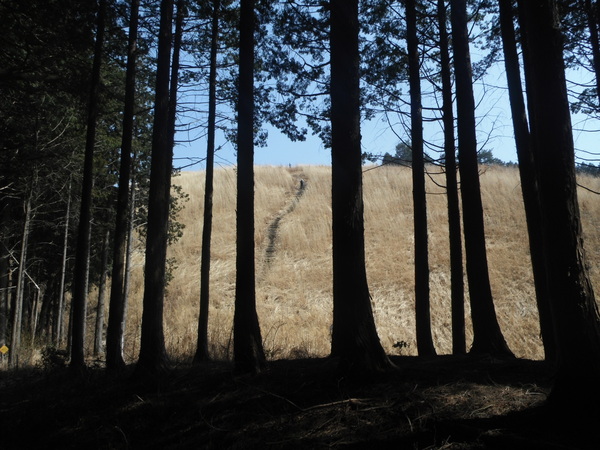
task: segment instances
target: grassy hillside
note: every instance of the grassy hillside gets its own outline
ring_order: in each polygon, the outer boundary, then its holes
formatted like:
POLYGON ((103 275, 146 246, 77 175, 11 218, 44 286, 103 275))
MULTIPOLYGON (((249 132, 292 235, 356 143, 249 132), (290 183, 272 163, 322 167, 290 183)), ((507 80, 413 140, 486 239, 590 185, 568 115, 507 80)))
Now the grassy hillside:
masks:
MULTIPOLYGON (((329 350, 332 303, 330 169, 326 167, 256 167, 256 221, 257 306, 266 352, 272 358, 327 355, 329 350), (302 178, 307 189, 297 197, 302 178)), ((412 195, 410 169, 396 167, 379 167, 364 172, 367 270, 378 331, 383 345, 390 354, 398 354, 399 350, 392 347, 395 342, 404 341, 410 345, 400 351, 405 355, 415 354, 412 195)), ((510 347, 518 357, 540 359, 543 355, 540 338, 518 172, 515 168, 490 167, 482 169, 481 179, 491 281, 499 322, 510 347)), ((174 180, 191 196, 179 220, 186 224, 182 239, 169 250, 176 263, 165 303, 165 317, 167 348, 171 355, 184 358, 194 353, 196 342, 204 181, 204 172, 186 172, 174 180)), ((213 254, 209 327, 213 353, 217 358, 231 355, 235 273, 235 168, 223 168, 215 173, 213 254)), ((451 351, 449 258, 446 199, 439 185, 444 183, 443 174, 434 174, 428 181, 428 204, 432 315, 435 345, 440 355, 451 351)), ((579 189, 587 254, 594 285, 600 287, 600 231, 596 223, 600 215, 600 197, 586 190, 579 189)), ((126 355, 132 359, 137 358, 143 281, 143 248, 140 243, 135 256, 135 264, 126 340, 126 355)), ((585 177, 579 183, 600 192, 600 179, 585 177)), ((471 339, 468 300, 467 302, 467 343, 471 339)))

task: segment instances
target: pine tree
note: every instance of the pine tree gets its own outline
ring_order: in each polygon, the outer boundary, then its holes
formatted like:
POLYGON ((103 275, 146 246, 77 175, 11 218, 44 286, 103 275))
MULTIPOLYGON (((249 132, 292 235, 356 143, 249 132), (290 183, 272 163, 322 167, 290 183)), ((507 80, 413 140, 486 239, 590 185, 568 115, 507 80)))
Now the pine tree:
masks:
POLYGON ((106 343, 106 365, 109 370, 123 368, 124 364, 122 343, 124 331, 123 327, 125 315, 125 304, 123 280, 125 275, 125 255, 128 227, 129 198, 130 194, 129 189, 131 178, 131 158, 134 127, 135 92, 136 76, 138 28, 140 0, 132 0, 131 5, 127 53, 127 61, 121 149, 114 237, 112 278, 110 294, 109 314, 106 343))
POLYGON ((240 21, 239 87, 238 100, 238 122, 237 145, 238 162, 237 173, 237 204, 236 227, 237 232, 236 253, 236 279, 234 325, 234 358, 236 371, 242 373, 259 373, 265 364, 265 358, 258 318, 256 311, 254 227, 254 176, 253 171, 254 149, 254 37, 255 21, 254 0, 241 0, 240 21))
POLYGON ((161 373, 168 369, 168 361, 164 342, 163 313, 166 278, 166 256, 168 236, 168 227, 173 149, 169 129, 169 115, 170 97, 169 93, 173 8, 173 0, 162 0, 160 8, 160 28, 158 46, 154 125, 153 130, 147 235, 146 240, 146 257, 140 353, 136 369, 136 376, 161 373))
POLYGON ((71 355, 70 366, 75 370, 81 370, 85 365, 84 347, 88 278, 90 250, 90 241, 92 213, 93 165, 96 134, 96 124, 98 113, 98 93, 100 82, 100 73, 104 41, 106 5, 106 0, 100 0, 98 5, 96 41, 95 45, 90 96, 89 103, 84 166, 83 171, 82 191, 75 263, 72 306, 71 355))
POLYGON ((600 316, 586 265, 578 200, 574 159, 574 146, 563 59, 563 37, 558 18, 557 2, 550 0, 519 0, 519 18, 525 41, 524 63, 528 85, 527 99, 535 119, 532 123, 531 132, 536 156, 543 151, 543 158, 536 158, 535 162, 539 177, 543 237, 548 276, 551 283, 550 301, 557 346, 557 373, 548 401, 553 413, 571 424, 583 422, 589 426, 597 422, 598 416, 596 407, 600 398, 600 388, 597 382, 600 372, 600 316))
POLYGON ((468 37, 466 0, 451 0, 451 17, 456 86, 457 116, 461 186, 465 243, 466 265, 469 289, 474 338, 470 352, 474 354, 490 354, 500 356, 513 356, 505 341, 500 329, 495 312, 490 284, 485 239, 483 213, 478 172, 475 112, 475 105, 472 84, 472 72, 468 37))
POLYGON ((415 304, 417 345, 420 356, 430 356, 436 353, 432 338, 431 327, 429 287, 429 267, 427 214, 425 180, 425 171, 423 149, 423 125, 421 95, 420 59, 418 50, 417 23, 417 9, 415 0, 405 0, 406 9, 407 41, 411 110, 412 171, 415 244, 415 304))
POLYGON ((214 159, 215 147, 216 113, 217 56, 218 48, 219 22, 221 4, 220 0, 214 0, 213 3, 209 79, 209 106, 207 140, 206 175, 205 185, 201 264, 200 299, 200 305, 197 348, 194 358, 195 362, 209 360, 208 343, 208 326, 210 275, 211 248, 213 193, 214 159))
POLYGON ((390 369, 392 365, 382 347, 376 332, 365 268, 364 235, 360 130, 359 50, 358 42, 359 32, 358 0, 332 0, 330 37, 331 55, 331 82, 330 86, 331 104, 333 253, 333 297, 334 305, 331 356, 339 358, 340 370, 347 373, 380 371, 390 369))

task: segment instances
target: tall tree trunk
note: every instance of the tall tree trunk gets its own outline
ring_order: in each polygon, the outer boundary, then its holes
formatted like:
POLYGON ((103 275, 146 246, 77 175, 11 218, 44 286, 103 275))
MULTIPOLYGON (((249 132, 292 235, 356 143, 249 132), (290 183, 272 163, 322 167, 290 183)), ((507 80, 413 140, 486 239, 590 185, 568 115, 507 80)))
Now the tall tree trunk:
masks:
POLYGON ((27 198, 24 203, 24 210, 25 214, 24 219, 19 262, 19 268, 16 287, 14 307, 12 313, 12 329, 11 344, 9 356, 9 365, 12 367, 18 367, 19 363, 19 355, 21 344, 22 325, 24 290, 25 267, 27 259, 27 250, 31 221, 31 206, 33 191, 33 187, 30 187, 29 193, 27 194, 27 198))
POLYGON ((56 318, 53 317, 53 313, 56 308, 57 298, 57 290, 59 277, 52 276, 48 283, 48 285, 43 294, 42 299, 39 317, 36 327, 36 336, 47 342, 54 342, 51 335, 52 329, 52 320, 56 318))
POLYGON ((554 341, 552 321, 549 302, 548 281, 546 270, 542 232, 541 213, 537 177, 535 170, 533 150, 531 146, 528 122, 522 88, 519 62, 513 20, 513 0, 499 0, 500 21, 510 102, 522 190, 528 228, 529 244, 540 323, 540 328, 543 341, 546 359, 554 362, 556 355, 556 348, 554 341))
POLYGON ((436 354, 431 331, 428 249, 428 235, 424 161, 423 148, 423 128, 420 77, 420 63, 418 50, 417 21, 415 0, 405 0, 406 15, 407 41, 411 110, 412 169, 413 193, 414 223, 415 285, 416 338, 419 356, 428 356, 436 354))
POLYGON ((66 353, 70 355, 71 351, 72 339, 72 333, 73 311, 73 305, 72 298, 69 307, 69 314, 67 323, 66 344, 66 353))
POLYGON ((0 257, 0 347, 1 347, 7 344, 8 323, 8 316, 9 310, 8 306, 9 272, 8 274, 9 266, 8 256, 3 253, 0 257))
POLYGON ((254 156, 253 128, 254 120, 254 99, 253 95, 254 73, 254 27, 255 23, 254 0, 240 0, 240 32, 238 118, 238 130, 237 203, 236 227, 237 231, 236 254, 236 282, 234 324, 234 359, 237 372, 258 373, 264 365, 265 358, 260 328, 256 308, 255 278, 254 217, 254 176, 253 172, 254 156))
POLYGON ((331 11, 330 28, 331 74, 330 92, 331 98, 332 177, 333 287, 333 322, 331 356, 340 358, 340 370, 347 372, 369 372, 385 370, 392 366, 380 343, 375 326, 365 268, 364 231, 360 129, 359 46, 358 41, 359 31, 358 0, 332 0, 330 5, 331 11))
POLYGON ((454 117, 453 110, 451 68, 447 28, 446 24, 447 12, 444 0, 438 0, 437 10, 440 38, 440 49, 442 89, 443 104, 442 109, 444 132, 444 149, 449 233, 451 286, 452 348, 453 354, 466 354, 465 322, 464 309, 464 289, 462 243, 462 235, 460 219, 460 211, 455 153, 454 117))
POLYGON ((560 28, 556 3, 550 0, 520 0, 519 5, 520 19, 526 42, 524 60, 531 87, 528 91, 528 104, 533 108, 536 120, 532 130, 533 146, 545 157, 534 159, 538 170, 544 241, 549 280, 551 280, 550 301, 556 336, 558 355, 557 375, 548 400, 556 413, 575 421, 583 419, 596 423, 598 418, 597 405, 600 398, 600 316, 586 266, 577 193, 573 139, 563 59, 563 38, 560 28))
POLYGON ((30 309, 29 326, 31 341, 31 347, 35 348, 36 329, 37 327, 40 311, 40 306, 42 301, 43 295, 43 289, 28 276, 31 282, 35 287, 35 291, 31 302, 30 309))
POLYGON ((127 239, 128 223, 129 189, 131 174, 131 159, 134 123, 137 42, 140 0, 132 0, 128 42, 128 53, 125 88, 125 97, 119 178, 113 253, 113 263, 106 345, 106 364, 108 370, 119 369, 125 366, 122 351, 122 344, 124 331, 123 327, 125 311, 123 288, 125 254, 127 239))
POLYGON ((209 102, 208 125, 205 189, 204 202, 204 214, 202 238, 200 295, 200 305, 198 329, 198 340, 196 353, 194 358, 195 362, 210 360, 208 349, 208 325, 211 252, 212 221, 213 201, 213 187, 216 119, 216 92, 217 70, 217 59, 219 28, 220 0, 213 0, 210 60, 209 89, 209 102))
POLYGON ((60 282, 57 305, 56 304, 54 335, 54 341, 57 348, 60 347, 63 336, 64 324, 65 298, 65 283, 68 251, 69 229, 72 192, 72 181, 70 177, 68 185, 67 202, 65 214, 65 218, 63 244, 62 254, 60 282))
POLYGON ((136 200, 135 176, 131 180, 130 199, 129 203, 130 205, 129 220, 127 238, 127 243, 125 259, 125 270, 123 284, 123 312, 122 321, 120 327, 121 331, 120 346, 120 353, 123 354, 127 314, 129 301, 131 273, 131 265, 133 246, 133 236, 135 231, 134 227, 136 200))
POLYGON ((135 375, 158 374, 168 369, 168 361, 164 340, 163 316, 165 289, 166 261, 168 230, 173 149, 171 143, 169 128, 169 88, 173 9, 173 0, 162 0, 160 10, 160 26, 158 46, 154 123, 153 131, 148 211, 148 221, 146 243, 145 275, 140 352, 135 375))
MULTIPOLYGON (((9 290, 9 280, 10 256, 5 242, 0 241, 0 258, 0 348, 8 344, 8 340, 9 290)), ((6 232, 9 216, 9 203, 3 199, 0 203, 0 230, 4 233, 6 232)), ((5 354, 0 352, 0 362, 5 361, 5 354)))
POLYGON ((477 147, 475 123, 475 105, 472 84, 472 74, 468 35, 466 5, 466 0, 451 0, 451 16, 456 86, 458 139, 459 143, 459 166, 461 181, 461 193, 463 208, 463 221, 465 240, 466 261, 474 339, 470 352, 474 354, 490 354, 498 356, 513 356, 505 341, 500 329, 495 312, 490 285, 485 240, 483 210, 481 199, 477 157, 477 147))
POLYGON ((73 288, 72 308, 71 359, 70 366, 75 370, 80 370, 85 367, 84 350, 86 311, 87 295, 87 276, 89 268, 90 240, 92 213, 93 163, 96 132, 96 124, 98 113, 98 94, 100 82, 100 72, 103 48, 106 7, 106 0, 99 0, 97 18, 97 29, 94 53, 88 110, 86 141, 82 187, 80 213, 75 260, 73 288))
POLYGON ((108 274, 108 258, 110 233, 108 229, 105 234, 105 237, 102 248, 101 275, 99 287, 97 307, 96 312, 95 335, 93 353, 96 358, 103 352, 104 318, 105 296, 107 276, 108 274))

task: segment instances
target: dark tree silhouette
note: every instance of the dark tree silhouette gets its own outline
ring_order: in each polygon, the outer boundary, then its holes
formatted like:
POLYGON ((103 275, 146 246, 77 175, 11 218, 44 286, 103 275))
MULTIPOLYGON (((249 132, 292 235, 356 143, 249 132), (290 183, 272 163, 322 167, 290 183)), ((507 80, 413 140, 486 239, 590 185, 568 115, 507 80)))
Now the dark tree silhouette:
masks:
POLYGON ((143 307, 140 352, 136 370, 136 376, 165 372, 168 367, 168 360, 164 343, 163 312, 165 289, 166 259, 167 246, 173 149, 170 133, 169 112, 170 101, 169 90, 173 11, 173 0, 162 0, 160 8, 160 26, 158 46, 154 123, 152 142, 151 165, 148 210, 143 307))
MULTIPOLYGON (((9 301, 8 289, 9 285, 9 255, 2 250, 0 254, 0 347, 4 346, 7 342, 8 332, 8 319, 9 309, 8 305, 9 301)), ((0 203, 0 228, 4 233, 5 225, 3 222, 7 217, 8 204, 3 199, 0 203)), ((4 356, 0 356, 0 361, 4 359, 4 356)))
POLYGON ((105 230, 105 238, 102 244, 101 255, 101 266, 100 279, 98 289, 98 299, 96 309, 96 319, 94 337, 93 357, 97 357, 104 352, 104 347, 103 343, 104 337, 104 320, 105 298, 105 294, 108 275, 108 257, 110 242, 110 230, 105 230))
POLYGON ((194 358, 195 362, 209 360, 208 343, 208 327, 210 275, 213 198, 214 161, 215 145, 216 109, 217 55, 218 50, 219 20, 221 4, 220 0, 214 0, 213 5, 210 56, 208 129, 207 134, 207 147, 203 226, 202 237, 200 294, 200 305, 197 348, 194 358))
POLYGON ((447 28, 446 24, 447 12, 444 0, 438 0, 437 13, 439 32, 440 63, 442 87, 442 115, 444 130, 444 153, 446 177, 446 186, 448 209, 451 287, 452 347, 453 354, 462 354, 466 353, 464 303, 464 282, 463 273, 462 236, 460 218, 460 211, 455 153, 454 115, 453 110, 451 68, 447 28))
POLYGON ((417 14, 415 0, 405 0, 410 94, 411 110, 412 171, 413 191, 414 225, 415 287, 416 338, 419 356, 436 355, 432 337, 430 310, 429 269, 427 214, 423 146, 423 126, 420 78, 420 60, 418 47, 417 26, 417 14))
POLYGON ((331 47, 331 133, 332 155, 332 205, 333 227, 333 323, 331 356, 340 358, 340 369, 344 371, 380 371, 392 366, 380 343, 375 327, 365 268, 363 211, 360 128, 359 49, 358 45, 359 25, 357 0, 332 0, 330 5, 331 15, 330 43, 331 47))
POLYGON ((131 176, 131 160, 134 120, 137 40, 139 16, 139 8, 140 0, 132 0, 130 16, 125 91, 125 100, 123 118, 123 128, 121 146, 121 153, 113 249, 113 262, 106 344, 106 366, 109 370, 122 368, 125 364, 123 358, 123 345, 125 314, 124 279, 125 275, 125 256, 127 241, 129 201, 129 187, 131 176))
POLYGON ((16 282, 14 297, 11 315, 12 328, 11 331, 11 350, 9 354, 9 363, 12 368, 18 366, 21 343, 22 327, 23 323, 24 295, 23 291, 24 287, 25 270, 27 259, 28 243, 30 234, 32 214, 33 180, 32 180, 26 197, 23 201, 24 216, 23 221, 23 229, 20 247, 21 247, 18 265, 19 269, 16 282))
POLYGON ((64 220, 63 242, 60 276, 59 290, 54 313, 55 320, 54 337, 55 346, 60 347, 64 334, 65 293, 65 283, 67 264, 68 249, 70 216, 72 197, 72 180, 70 176, 67 186, 67 199, 64 220))
POLYGON ((88 276, 92 211, 93 167, 94 151, 96 136, 96 125, 98 113, 98 95, 100 84, 100 73, 104 43, 106 0, 100 0, 98 5, 97 22, 97 29, 94 53, 88 110, 87 128, 80 211, 75 260, 72 305, 71 354, 70 367, 78 371, 85 367, 84 349, 88 276))
POLYGON ((456 86, 458 139, 459 143, 459 166, 461 181, 461 193, 463 208, 463 221, 465 240, 466 264, 470 298, 474 338, 470 353, 491 354, 501 356, 513 356, 504 339, 497 321, 490 285, 485 242, 483 208, 481 200, 479 176, 478 172, 475 109, 472 82, 472 76, 467 23, 466 0, 450 0, 456 86))
POLYGON ((265 359, 258 317, 256 312, 254 226, 254 176, 253 171, 254 149, 254 88, 254 27, 255 23, 254 0, 241 0, 240 23, 239 84, 238 102, 237 169, 237 207, 236 226, 237 232, 236 255, 236 282, 234 324, 234 358, 236 371, 243 373, 258 373, 264 365, 265 359))
POLYGON ((541 214, 538 191, 537 175, 535 171, 533 150, 531 146, 529 128, 521 82, 520 68, 513 22, 513 0, 500 0, 499 5, 501 29, 508 88, 519 168, 522 192, 524 201, 535 290, 540 320, 540 328, 547 360, 554 360, 556 355, 549 302, 548 282, 544 257, 542 234, 541 214))
POLYGON ((531 125, 536 167, 538 171, 545 253, 549 280, 551 280, 550 301, 557 346, 557 374, 548 401, 554 412, 572 420, 586 419, 596 423, 598 418, 597 404, 600 399, 600 316, 586 266, 577 193, 573 139, 563 59, 563 38, 560 27, 556 2, 549 0, 520 0, 519 5, 520 24, 526 41, 524 57, 526 75, 529 79, 527 97, 535 119, 531 125))

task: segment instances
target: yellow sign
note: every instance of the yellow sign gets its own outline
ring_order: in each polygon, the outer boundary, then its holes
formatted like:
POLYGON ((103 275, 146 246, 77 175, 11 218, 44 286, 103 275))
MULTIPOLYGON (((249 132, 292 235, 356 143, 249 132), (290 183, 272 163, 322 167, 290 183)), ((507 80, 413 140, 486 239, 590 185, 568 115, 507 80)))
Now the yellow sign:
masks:
POLYGON ((9 349, 6 345, 2 345, 4 346, 0 347, 0 353, 5 354, 9 351, 9 349))

